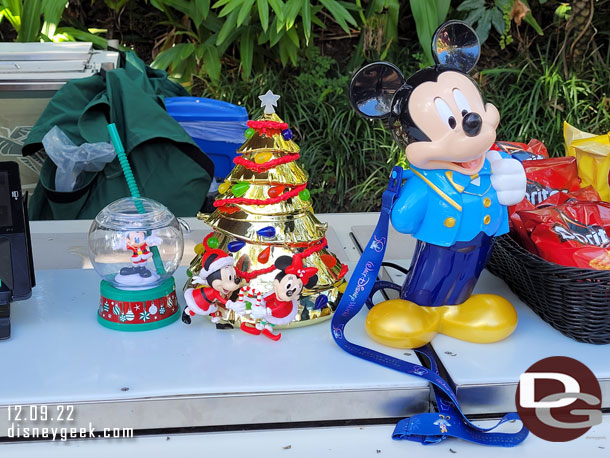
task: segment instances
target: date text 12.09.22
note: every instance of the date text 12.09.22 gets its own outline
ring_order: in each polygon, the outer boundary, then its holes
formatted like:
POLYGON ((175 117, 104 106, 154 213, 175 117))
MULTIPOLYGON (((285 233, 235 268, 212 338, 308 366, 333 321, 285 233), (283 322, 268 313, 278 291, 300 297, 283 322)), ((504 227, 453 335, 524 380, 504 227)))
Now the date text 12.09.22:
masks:
POLYGON ((63 405, 59 404, 47 405, 42 404, 40 405, 18 405, 8 406, 8 421, 15 422, 70 422, 74 421, 74 405, 63 405))

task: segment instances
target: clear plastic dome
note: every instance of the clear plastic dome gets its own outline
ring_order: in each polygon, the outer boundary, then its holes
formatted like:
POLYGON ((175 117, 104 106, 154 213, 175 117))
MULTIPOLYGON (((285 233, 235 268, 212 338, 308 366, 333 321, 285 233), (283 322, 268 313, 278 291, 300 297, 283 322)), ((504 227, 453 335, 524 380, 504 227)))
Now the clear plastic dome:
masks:
POLYGON ((117 200, 104 208, 96 217, 89 231, 89 254, 93 267, 101 277, 115 287, 121 289, 147 289, 157 286, 172 275, 178 267, 183 254, 184 242, 181 227, 175 216, 163 205, 151 199, 130 197, 117 200), (140 214, 137 207, 143 208, 145 212, 140 214))

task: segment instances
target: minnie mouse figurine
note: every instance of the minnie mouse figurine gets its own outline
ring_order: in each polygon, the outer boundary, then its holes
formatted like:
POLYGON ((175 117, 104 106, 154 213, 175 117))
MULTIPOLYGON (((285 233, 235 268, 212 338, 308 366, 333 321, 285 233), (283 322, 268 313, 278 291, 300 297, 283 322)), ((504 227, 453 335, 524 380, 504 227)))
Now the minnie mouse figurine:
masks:
MULTIPOLYGON (((387 345, 403 348, 414 348, 428 343, 438 332, 474 342, 490 342, 500 340, 511 334, 517 323, 517 315, 512 305, 502 297, 486 294, 470 296, 486 263, 495 237, 509 232, 507 207, 520 202, 525 195, 526 177, 521 163, 505 153, 489 150, 495 140, 500 116, 495 106, 484 102, 476 82, 467 74, 478 61, 480 46, 475 32, 463 22, 451 21, 442 25, 433 36, 433 52, 437 65, 420 70, 406 80, 396 66, 385 62, 372 63, 360 69, 353 77, 350 88, 350 100, 354 109, 364 118, 386 120, 396 140, 404 146, 409 167, 403 174, 404 182, 392 207, 391 222, 397 231, 414 236, 418 242, 403 286, 390 284, 390 288, 400 291, 401 299, 383 302, 372 308, 367 318, 366 329, 374 339, 387 345)), ((378 282, 370 295, 387 286, 378 282)))
POLYGON ((298 254, 292 257, 288 256, 281 256, 277 258, 274 264, 280 271, 276 276, 273 283, 273 291, 264 295, 260 304, 251 308, 251 316, 256 319, 260 319, 254 327, 242 322, 241 329, 246 332, 257 335, 262 334, 275 341, 281 339, 281 333, 273 334, 273 327, 277 325, 284 325, 293 321, 298 312, 300 296, 304 288, 312 288, 317 282, 317 268, 303 266, 302 258, 298 254))
POLYGON ((233 258, 221 250, 207 248, 202 260, 202 268, 199 274, 192 277, 192 283, 203 285, 203 288, 189 288, 183 293, 187 304, 182 314, 182 321, 187 324, 191 324, 191 317, 195 315, 210 315, 212 323, 217 323, 219 320, 217 303, 230 307, 232 303, 229 299, 233 292, 239 289, 242 285, 242 279, 236 275, 233 258))

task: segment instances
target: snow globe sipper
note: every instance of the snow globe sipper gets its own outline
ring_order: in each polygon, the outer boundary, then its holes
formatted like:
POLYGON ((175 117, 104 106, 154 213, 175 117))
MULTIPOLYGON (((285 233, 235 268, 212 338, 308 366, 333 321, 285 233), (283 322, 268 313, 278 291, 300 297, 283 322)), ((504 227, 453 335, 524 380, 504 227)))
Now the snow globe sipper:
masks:
POLYGON ((100 285, 100 300, 98 310, 98 322, 108 328, 125 331, 139 331, 155 329, 171 324, 179 318, 179 309, 173 275, 179 265, 183 252, 184 241, 181 227, 175 216, 163 205, 151 199, 141 197, 114 124, 110 124, 108 128, 132 195, 111 203, 101 210, 92 224, 89 233, 89 254, 93 267, 102 278, 100 285))

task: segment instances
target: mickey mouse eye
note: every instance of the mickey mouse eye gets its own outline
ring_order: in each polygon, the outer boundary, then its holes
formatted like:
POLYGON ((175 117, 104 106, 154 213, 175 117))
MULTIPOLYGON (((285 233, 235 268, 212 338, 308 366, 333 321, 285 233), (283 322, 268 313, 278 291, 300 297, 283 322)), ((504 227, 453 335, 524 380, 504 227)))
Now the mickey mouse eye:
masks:
POLYGON ((291 289, 292 287, 292 283, 290 282, 289 281, 286 285, 286 289, 291 289))
POLYGON ((466 97, 465 96, 459 89, 453 89, 453 93, 456 104, 460 110, 462 115, 464 117, 467 113, 471 112, 471 108, 466 97))
POLYGON ((457 123, 449 106, 443 99, 439 98, 435 98, 434 101, 437 111, 442 121, 452 129, 456 127, 457 123))

